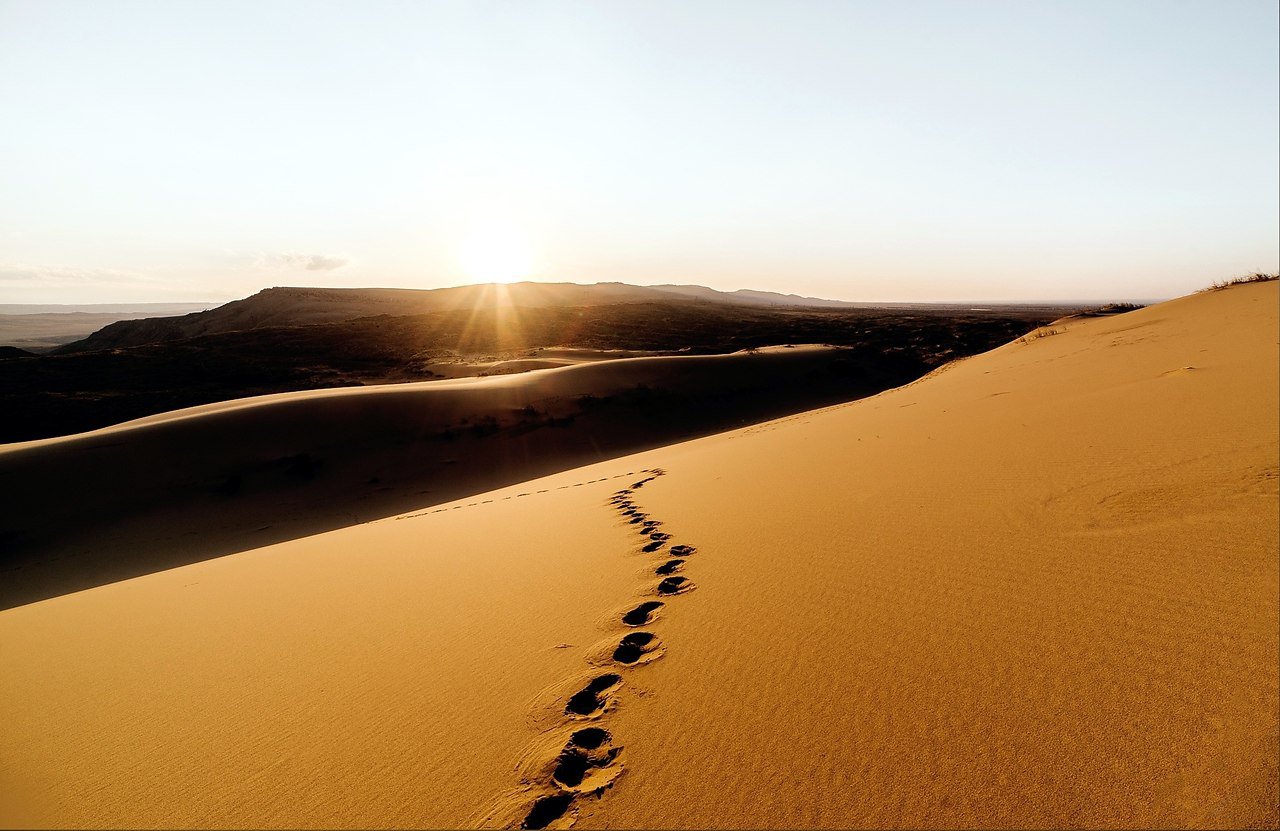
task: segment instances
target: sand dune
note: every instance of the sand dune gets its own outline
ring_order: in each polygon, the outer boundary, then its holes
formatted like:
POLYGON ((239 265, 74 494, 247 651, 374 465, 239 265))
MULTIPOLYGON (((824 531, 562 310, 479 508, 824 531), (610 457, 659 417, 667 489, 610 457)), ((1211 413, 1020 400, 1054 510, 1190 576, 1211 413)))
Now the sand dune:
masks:
POLYGON ((419 512, 223 557, 0 612, 0 773, 3 825, 246 827, 449 827, 537 820, 583 827, 1276 827, 1280 691, 1278 287, 1271 282, 1192 296, 1116 317, 1070 321, 873 398, 583 467, 419 512))
POLYGON ((449 361, 433 362, 425 366, 435 375, 442 378, 460 378, 521 373, 533 370, 555 368, 629 357, 653 357, 656 353, 634 350, 614 350, 555 348, 535 348, 528 351, 528 355, 523 357, 476 361, 459 358, 449 361))
POLYGON ((586 350, 546 351, 567 365, 523 374, 275 394, 185 408, 78 435, 0 446, 0 483, 7 496, 0 515, 0 609, 192 562, 377 519, 608 458, 880 391, 891 384, 850 350, 799 345, 732 354, 586 361, 586 350))

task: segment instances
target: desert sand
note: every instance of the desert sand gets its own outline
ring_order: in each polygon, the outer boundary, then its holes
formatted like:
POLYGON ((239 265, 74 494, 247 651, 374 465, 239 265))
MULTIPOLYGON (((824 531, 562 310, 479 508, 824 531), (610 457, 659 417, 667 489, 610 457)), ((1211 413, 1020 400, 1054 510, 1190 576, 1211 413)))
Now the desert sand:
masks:
POLYGON ((1115 317, 1071 320, 872 398, 582 467, 436 507, 235 554, 0 611, 0 822, 7 826, 186 827, 442 827, 518 824, 540 803, 538 819, 581 827, 1276 827, 1280 635, 1277 282, 1195 295, 1115 317))
POLYGON ((700 435, 710 434, 885 389, 875 370, 851 373, 848 349, 800 345, 729 354, 600 359, 601 354, 557 353, 566 365, 512 375, 272 394, 176 410, 73 436, 0 445, 0 488, 7 494, 0 523, 0 610, 159 570, 375 520, 700 435))

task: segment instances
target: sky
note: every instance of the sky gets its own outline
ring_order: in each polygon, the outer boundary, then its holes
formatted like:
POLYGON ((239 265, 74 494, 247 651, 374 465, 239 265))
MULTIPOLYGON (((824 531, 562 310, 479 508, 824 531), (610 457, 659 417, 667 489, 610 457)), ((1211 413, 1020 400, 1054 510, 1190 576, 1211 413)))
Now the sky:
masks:
POLYGON ((1280 98, 1277 6, 1272 0, 1003 2, 479 1, 467 2, 152 2, 0 0, 0 304, 229 300, 274 285, 435 287, 494 280, 702 284, 721 289, 753 288, 849 300, 1131 300, 1179 296, 1223 278, 1280 268, 1280 98))

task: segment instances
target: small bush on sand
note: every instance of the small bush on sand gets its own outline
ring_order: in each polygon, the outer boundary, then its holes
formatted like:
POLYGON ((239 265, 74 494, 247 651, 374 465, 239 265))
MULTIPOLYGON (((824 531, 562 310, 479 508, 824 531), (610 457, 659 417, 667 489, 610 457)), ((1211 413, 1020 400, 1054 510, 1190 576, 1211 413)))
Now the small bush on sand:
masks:
POLYGON ((1059 330, 1052 328, 1044 328, 1042 327, 1019 338, 1017 342, 1023 344, 1036 340, 1055 335, 1060 333, 1059 330))
POLYGON ((1252 283, 1273 281, 1280 279, 1280 275, 1274 274, 1259 273, 1252 274, 1227 280, 1215 281, 1213 284, 1202 291, 1217 291, 1232 286, 1252 283))
POLYGON ((1094 317, 1115 315, 1137 310, 1145 307, 1140 304, 1122 302, 1120 303, 1111 303, 1093 309, 1089 309, 1078 314, 1082 317, 1094 317))

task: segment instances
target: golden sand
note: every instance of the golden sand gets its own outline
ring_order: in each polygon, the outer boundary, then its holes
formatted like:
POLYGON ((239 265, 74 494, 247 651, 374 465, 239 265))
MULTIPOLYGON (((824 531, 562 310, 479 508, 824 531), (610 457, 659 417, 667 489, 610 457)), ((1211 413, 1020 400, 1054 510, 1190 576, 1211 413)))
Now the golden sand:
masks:
POLYGON ((587 784, 607 785, 601 796, 577 794, 557 821, 585 827, 1276 827, 1280 692, 1280 579, 1277 283, 1205 293, 1112 318, 1073 320, 877 397, 563 473, 426 511, 271 546, 0 612, 0 822, 6 825, 246 827, 441 827, 521 821, 537 798, 558 793, 556 766, 575 731, 598 725, 611 737, 585 756, 587 784), (680 544, 696 546, 676 572, 692 590, 659 599, 657 569, 680 544), (612 660, 621 638, 639 630, 656 636, 633 664, 612 660), (594 677, 619 676, 581 715, 565 707, 594 677), (665 603, 647 625, 629 628, 620 617, 645 599, 665 603), (656 552, 624 510, 662 524, 656 552))

